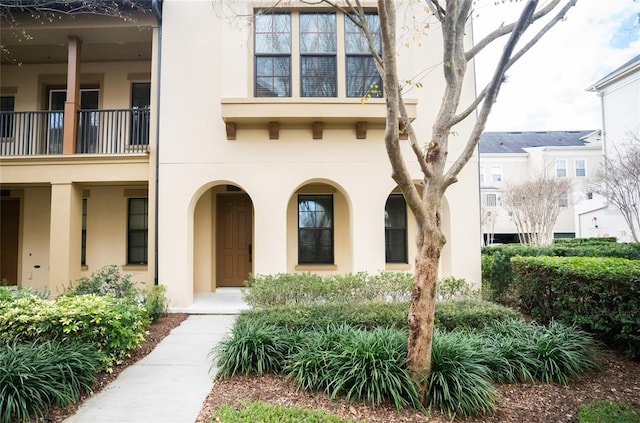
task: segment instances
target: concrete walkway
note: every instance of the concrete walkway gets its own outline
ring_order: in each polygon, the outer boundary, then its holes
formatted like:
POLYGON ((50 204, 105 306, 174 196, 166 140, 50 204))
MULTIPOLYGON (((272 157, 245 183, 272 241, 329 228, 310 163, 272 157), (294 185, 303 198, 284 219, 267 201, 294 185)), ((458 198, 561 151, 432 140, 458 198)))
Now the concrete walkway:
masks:
MULTIPOLYGON (((126 369, 102 391, 86 400, 74 415, 66 419, 64 423, 148 423, 156 422, 179 423, 193 423, 201 410, 202 404, 212 387, 215 369, 210 370, 211 360, 207 357, 212 348, 229 333, 235 319, 234 310, 236 315, 240 309, 246 308, 239 295, 232 295, 227 292, 223 296, 226 306, 224 314, 192 314, 179 326, 172 331, 149 355, 126 369), (230 301, 235 304, 235 308, 228 305, 230 301)), ((207 312, 215 312, 215 307, 207 307, 207 312)), ((203 312, 201 305, 196 312, 203 312)))

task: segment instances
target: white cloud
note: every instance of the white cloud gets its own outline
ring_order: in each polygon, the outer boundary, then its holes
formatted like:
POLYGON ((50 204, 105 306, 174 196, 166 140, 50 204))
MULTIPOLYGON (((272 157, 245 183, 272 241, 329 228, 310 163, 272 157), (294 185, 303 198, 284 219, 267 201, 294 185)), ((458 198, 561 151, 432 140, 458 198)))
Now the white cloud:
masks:
MULTIPOLYGON (((640 4, 631 0, 610 0, 606 1, 581 0, 569 12, 565 21, 559 23, 529 52, 507 72, 507 81, 502 87, 500 94, 487 123, 487 130, 499 131, 512 130, 572 130, 595 129, 600 127, 600 106, 597 94, 585 91, 589 86, 636 55, 640 53, 640 29, 633 19, 640 10, 640 4)), ((508 23, 516 19, 525 2, 513 2, 497 5, 495 0, 481 1, 474 24, 474 35, 477 40, 502 22, 508 23)), ((502 47, 489 50, 477 58, 476 67, 478 90, 485 84, 502 47)))

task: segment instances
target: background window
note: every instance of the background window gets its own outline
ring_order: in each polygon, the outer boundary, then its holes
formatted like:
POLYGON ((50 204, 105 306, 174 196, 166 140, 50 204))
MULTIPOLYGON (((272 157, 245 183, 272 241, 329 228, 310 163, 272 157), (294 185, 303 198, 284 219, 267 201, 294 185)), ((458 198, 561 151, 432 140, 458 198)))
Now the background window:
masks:
POLYGON ((289 14, 256 14, 255 19, 255 97, 291 97, 291 18, 289 14))
POLYGON ((484 166, 480 165, 479 168, 479 181, 480 183, 484 183, 484 172, 485 174, 484 166))
POLYGON ((14 101, 15 101, 13 96, 0 96, 0 138, 7 138, 13 136, 13 128, 14 116, 12 112, 14 112, 14 101))
POLYGON ((582 159, 578 159, 574 161, 575 167, 575 176, 578 177, 585 177, 586 175, 586 164, 585 160, 582 159))
MULTIPOLYGON (((346 62, 346 75, 347 97, 361 97, 365 96, 376 97, 382 97, 382 81, 376 67, 367 42, 366 38, 362 32, 351 20, 348 16, 345 16, 345 40, 346 62)), ((378 52, 381 51, 380 24, 378 14, 366 14, 366 20, 378 52)))
POLYGON ((499 166, 492 166, 491 169, 491 178, 492 182, 501 182, 502 180, 502 168, 499 166))
POLYGON ((332 13, 304 13, 300 15, 301 93, 301 97, 333 97, 337 96, 336 79, 336 16, 332 13))
POLYGON ((556 177, 566 177, 567 175, 567 165, 566 160, 556 160, 555 164, 556 170, 556 177))
POLYGON ((148 256, 148 198, 130 198, 128 201, 128 221, 127 264, 147 264, 148 256))
POLYGON ((569 202, 567 194, 563 195, 559 198, 559 206, 563 208, 565 208, 569 206, 569 202))
POLYGON ((486 206, 491 207, 496 207, 497 205, 497 198, 496 194, 487 194, 486 197, 486 206))
POLYGON ((81 243, 81 265, 86 265, 86 231, 87 209, 87 200, 88 199, 84 198, 82 204, 82 220, 81 243))
POLYGON ((300 195, 298 198, 298 262, 301 264, 333 264, 334 260, 333 235, 333 195, 300 195))
POLYGON ((385 205, 385 257, 387 263, 408 263, 407 256, 407 220, 406 203, 402 194, 393 194, 389 196, 385 205))

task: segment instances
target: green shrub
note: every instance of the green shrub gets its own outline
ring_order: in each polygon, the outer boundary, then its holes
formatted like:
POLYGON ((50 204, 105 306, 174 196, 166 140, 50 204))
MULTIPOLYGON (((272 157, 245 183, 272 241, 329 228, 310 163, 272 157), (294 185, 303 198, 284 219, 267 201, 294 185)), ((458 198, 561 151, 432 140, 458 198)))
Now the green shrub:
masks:
POLYGON ((134 283, 132 281, 132 275, 124 273, 115 265, 109 265, 101 268, 95 272, 89 277, 83 277, 78 279, 65 290, 65 295, 83 295, 90 294, 105 295, 109 294, 117 298, 136 298, 138 293, 134 283))
POLYGON ((246 375, 251 374, 277 373, 281 371, 289 354, 296 344, 294 335, 277 327, 259 322, 244 321, 236 323, 229 335, 225 338, 211 351, 212 367, 217 367, 217 374, 222 378, 230 377, 242 374, 246 375))
POLYGON ((487 247, 483 247, 482 271, 483 293, 487 295, 487 299, 511 306, 517 305, 517 297, 514 293, 513 280, 513 274, 510 261, 513 256, 545 256, 568 257, 613 257, 640 260, 640 243, 621 243, 611 242, 606 238, 592 238, 588 241, 568 240, 562 241, 558 240, 549 246, 534 246, 515 244, 487 247))
POLYGON ((465 328, 469 329, 480 328, 493 322, 520 318, 520 314, 516 311, 507 307, 487 301, 469 299, 471 300, 449 301, 437 302, 435 310, 435 323, 438 328, 445 330, 451 330, 465 328))
POLYGON ((64 344, 51 341, 39 342, 28 343, 11 343, 0 346, 0 422, 5 423, 30 420, 43 415, 51 405, 65 407, 75 402, 83 392, 89 391, 98 371, 100 355, 93 347, 86 344, 64 344))
POLYGON ((553 240, 553 244, 558 245, 584 245, 588 244, 591 245, 595 245, 617 243, 617 237, 593 237, 591 238, 557 238, 553 240))
POLYGON ((341 322, 351 326, 364 329, 378 327, 376 326, 402 328, 406 327, 407 315, 409 308, 408 303, 388 303, 380 302, 373 303, 336 304, 292 305, 280 306, 262 309, 252 309, 241 312, 237 318, 238 323, 247 321, 260 322, 290 330, 323 329, 330 325, 341 322))
POLYGON ((459 299, 479 298, 479 293, 463 278, 458 278, 451 276, 449 277, 443 278, 437 281, 437 296, 439 300, 448 301, 459 299))
MULTIPOLYGON (((252 309, 241 312, 237 318, 238 323, 247 321, 260 322, 293 331, 300 330, 323 329, 330 325, 337 323, 343 323, 356 328, 365 329, 372 329, 376 327, 391 327, 399 329, 407 328, 407 317, 409 309, 409 302, 374 302, 369 303, 304 305, 293 305, 272 307, 263 309, 252 309)), ((493 321, 518 318, 519 314, 512 309, 492 303, 480 300, 463 300, 459 301, 440 301, 436 303, 435 314, 435 325, 448 330, 459 327, 474 328, 479 328, 493 321)))
POLYGON ((394 301, 402 299, 407 300, 409 296, 413 282, 412 274, 404 273, 384 272, 377 275, 370 275, 364 272, 354 274, 321 276, 312 273, 264 275, 252 276, 245 284, 251 288, 245 294, 244 300, 253 307, 269 307, 288 304, 346 303, 377 301, 394 301))
POLYGON ((386 401, 390 401, 399 409, 408 406, 421 409, 419 396, 406 368, 407 344, 406 332, 393 329, 379 328, 368 331, 342 325, 331 327, 324 331, 310 332, 301 337, 304 341, 298 350, 291 356, 287 367, 288 373, 302 388, 309 389, 324 390, 333 398, 344 394, 349 401, 365 401, 377 406, 386 401))
POLYGON ((580 423, 640 423, 640 408, 632 406, 628 404, 616 403, 609 401, 593 401, 586 404, 580 405, 577 418, 580 423))
POLYGON ((286 407, 278 405, 272 405, 261 402, 249 402, 244 404, 239 408, 235 408, 229 405, 223 405, 216 410, 209 418, 209 422, 241 423, 252 422, 268 422, 291 423, 305 422, 306 423, 350 423, 355 421, 348 419, 343 419, 337 416, 314 410, 309 410, 297 407, 286 407))
POLYGON ((555 257, 514 257, 512 261, 522 310, 544 324, 554 319, 570 324, 578 324, 584 329, 597 335, 609 345, 624 351, 632 357, 640 357, 640 261, 614 258, 570 257, 565 258, 555 257))
POLYGON ((9 343, 17 339, 22 342, 54 340, 64 343, 75 344, 92 344, 102 353, 104 369, 109 369, 113 364, 121 361, 131 349, 136 348, 144 338, 149 321, 145 309, 128 299, 92 295, 64 296, 57 298, 55 302, 44 300, 37 296, 28 296, 0 302, 0 325, 3 329, 0 333, 0 344, 9 343))
POLYGON ((464 331, 443 332, 439 330, 434 333, 432 348, 432 370, 428 378, 428 407, 441 410, 450 416, 454 415, 467 416, 490 413, 495 409, 497 394, 490 377, 489 370, 483 361, 484 351, 478 349, 478 343, 472 334, 464 331))
POLYGON ((161 317, 166 316, 168 311, 168 303, 165 294, 167 288, 163 285, 155 285, 143 292, 143 304, 151 321, 154 322, 161 317))

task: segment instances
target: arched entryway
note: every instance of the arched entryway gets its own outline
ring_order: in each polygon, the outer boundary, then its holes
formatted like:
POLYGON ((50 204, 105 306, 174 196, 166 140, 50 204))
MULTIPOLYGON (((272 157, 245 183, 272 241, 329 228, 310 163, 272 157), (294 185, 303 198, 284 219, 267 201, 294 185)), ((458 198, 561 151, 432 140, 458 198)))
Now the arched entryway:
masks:
POLYGON ((253 271, 254 218, 253 203, 248 193, 238 186, 230 183, 214 185, 202 194, 197 203, 194 212, 194 293, 214 292, 217 287, 244 287, 244 282, 253 271))

